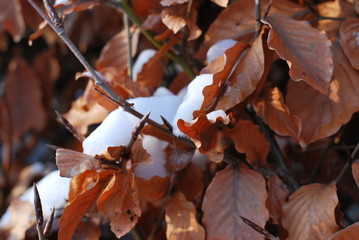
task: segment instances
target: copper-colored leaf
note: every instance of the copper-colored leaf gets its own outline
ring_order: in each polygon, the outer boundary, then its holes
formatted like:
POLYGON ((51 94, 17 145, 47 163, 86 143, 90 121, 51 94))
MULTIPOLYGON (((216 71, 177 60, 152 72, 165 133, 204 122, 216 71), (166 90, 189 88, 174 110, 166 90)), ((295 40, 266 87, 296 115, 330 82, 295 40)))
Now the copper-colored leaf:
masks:
POLYGON ((71 150, 62 148, 57 148, 56 151, 56 163, 60 171, 60 176, 65 177, 73 177, 87 170, 95 171, 99 169, 101 166, 98 160, 92 156, 86 154, 71 150))
POLYGON ((253 106, 256 112, 270 127, 274 131, 279 135, 286 136, 292 136, 295 140, 299 137, 301 130, 301 122, 299 118, 292 114, 290 112, 287 106, 285 105, 283 96, 279 89, 275 87, 276 88, 268 88, 264 90, 256 100, 253 106))
POLYGON ((190 122, 186 122, 182 119, 179 119, 177 124, 180 130, 192 139, 195 144, 201 153, 205 153, 210 150, 216 147, 217 143, 217 137, 218 129, 221 124, 225 124, 225 125, 229 123, 229 117, 221 118, 223 117, 218 117, 214 120, 209 120, 206 115, 200 114, 198 118, 190 122))
POLYGON ((359 160, 355 160, 352 165, 352 174, 354 179, 356 183, 358 188, 359 188, 359 160))
POLYGON ((196 203, 194 204, 199 203, 201 198, 204 186, 203 179, 203 175, 204 175, 201 169, 197 164, 191 163, 190 163, 188 167, 185 170, 185 174, 181 180, 177 185, 178 190, 182 192, 185 195, 187 200, 196 203))
POLYGON ((152 158, 150 154, 143 148, 142 140, 141 139, 137 139, 133 145, 131 149, 131 161, 132 165, 145 164, 151 164, 152 162, 152 158))
POLYGON ((102 50, 100 56, 97 61, 96 64, 96 69, 100 71, 102 69, 108 67, 115 67, 119 72, 124 69, 128 67, 127 50, 128 42, 127 44, 126 31, 124 30, 115 35, 110 39, 102 50))
POLYGON ((333 69, 333 64, 331 48, 331 43, 328 39, 325 34, 312 27, 308 22, 295 20, 283 15, 272 15, 265 18, 265 22, 271 26, 268 39, 268 44, 269 48, 274 49, 282 59, 284 59, 289 63, 290 67, 289 73, 292 79, 296 81, 303 80, 305 81, 314 88, 324 94, 326 94, 332 77, 333 69))
POLYGON ((330 84, 330 89, 327 95, 320 94, 304 82, 296 82, 290 81, 288 85, 288 91, 286 99, 286 103, 291 114, 295 115, 302 121, 302 129, 300 137, 300 144, 304 146, 319 139, 329 136, 334 133, 345 123, 350 119, 353 113, 359 110, 359 85, 356 83, 359 78, 359 72, 352 68, 344 54, 339 44, 334 44, 334 66, 335 64, 333 79, 330 84))
POLYGON ((251 164, 257 167, 266 164, 266 159, 269 152, 270 145, 264 135, 260 130, 258 126, 254 124, 250 121, 243 120, 239 120, 235 127, 231 129, 226 128, 223 133, 230 138, 231 138, 234 143, 235 147, 238 152, 245 153, 247 161, 251 164))
POLYGON ((1 1, 0 2, 0 30, 3 28, 11 34, 15 42, 19 42, 21 38, 25 32, 25 25, 21 10, 21 5, 20 5, 18 0, 3 0, 1 1))
POLYGON ((169 7, 164 9, 161 13, 161 17, 164 24, 176 34, 179 30, 186 26, 186 21, 184 16, 185 14, 185 6, 172 6, 174 7, 169 7))
POLYGON ((151 203, 155 206, 160 207, 163 201, 163 199, 168 191, 169 187, 170 179, 169 177, 164 178, 157 176, 153 176, 150 180, 146 180, 142 178, 138 177, 136 177, 136 186, 137 184, 140 199, 143 200, 147 201, 151 203))
POLYGON ((141 214, 141 210, 139 207, 139 202, 137 188, 135 183, 135 179, 133 174, 126 172, 114 172, 112 177, 108 184, 100 196, 97 201, 97 206, 100 212, 102 213, 110 219, 111 230, 115 233, 116 237, 120 238, 122 236, 129 232, 136 224, 141 214))
POLYGON ((240 61, 229 80, 227 86, 226 91, 219 101, 216 109, 221 109, 226 110, 233 107, 246 99, 249 95, 253 93, 257 86, 264 72, 264 53, 263 48, 262 35, 260 35, 253 43, 240 61))
POLYGON ((227 0, 210 0, 215 3, 219 6, 226 8, 228 4, 229 1, 227 0))
POLYGON ((80 240, 96 240, 100 239, 101 235, 102 235, 100 227, 96 224, 90 220, 81 221, 77 228, 75 233, 73 239, 80 240))
POLYGON ((78 194, 70 203, 64 210, 60 220, 60 230, 58 236, 59 239, 64 240, 71 240, 74 233, 77 227, 85 213, 89 210, 92 205, 96 203, 96 200, 102 189, 104 183, 108 182, 111 172, 112 171, 105 171, 97 174, 97 180, 93 186, 78 194))
POLYGON ((341 37, 340 39, 340 43, 345 53, 351 64, 353 68, 359 69, 359 18, 349 18, 341 25, 340 30, 341 37))
POLYGON ((358 240, 359 238, 359 222, 357 222, 347 227, 346 228, 339 231, 336 234, 335 233, 331 239, 332 240, 358 240))
POLYGON ((170 6, 176 4, 182 4, 187 2, 190 0, 161 0, 160 2, 162 6, 170 6))
POLYGON ((35 74, 32 68, 30 68, 24 59, 18 58, 10 62, 5 83, 5 100, 9 111, 11 122, 11 130, 10 130, 13 142, 19 140, 24 132, 31 130, 39 131, 46 125, 46 117, 44 108, 42 101, 41 83, 39 78, 35 74))
POLYGON ((185 196, 180 192, 176 192, 170 199, 167 203, 165 208, 166 212, 165 218, 167 223, 166 236, 168 240, 200 240, 205 238, 205 232, 203 227, 197 222, 196 215, 196 210, 192 202, 187 201, 185 196))
POLYGON ((241 220, 240 215, 246 218, 263 228, 268 218, 268 212, 265 206, 265 202, 267 197, 265 182, 264 178, 257 172, 250 169, 244 165, 237 167, 233 167, 229 165, 224 169, 217 173, 208 187, 204 197, 202 209, 204 214, 203 218, 203 222, 206 228, 207 239, 211 240, 218 239, 225 239, 229 240, 240 239, 263 239, 263 237, 241 220))
POLYGON ((283 216, 282 223, 284 227, 288 232, 289 238, 295 240, 299 239, 318 240, 322 239, 324 240, 329 239, 338 229, 335 218, 335 209, 338 204, 338 200, 335 183, 333 183, 328 185, 316 183, 314 184, 306 185, 300 188, 290 196, 289 200, 283 207, 282 212, 283 216))
POLYGON ((284 183, 282 182, 278 176, 274 175, 268 177, 267 187, 268 189, 268 197, 266 201, 266 205, 269 212, 269 214, 275 224, 278 224, 281 218, 282 214, 282 208, 285 202, 288 195, 289 195, 289 191, 284 183))
MULTIPOLYGON (((227 80, 231 73, 232 69, 236 64, 236 62, 243 52, 248 46, 248 44, 241 42, 237 42, 235 45, 225 51, 225 61, 221 61, 221 66, 216 66, 216 69, 221 69, 217 71, 219 72, 214 73, 213 80, 213 84, 209 85, 204 88, 202 93, 204 97, 203 104, 202 102, 201 110, 195 111, 194 116, 198 116, 199 113, 208 113, 214 107, 218 100, 219 95, 223 94, 224 88, 225 90, 227 80)), ((214 63, 219 64, 215 62, 215 60, 214 63)))

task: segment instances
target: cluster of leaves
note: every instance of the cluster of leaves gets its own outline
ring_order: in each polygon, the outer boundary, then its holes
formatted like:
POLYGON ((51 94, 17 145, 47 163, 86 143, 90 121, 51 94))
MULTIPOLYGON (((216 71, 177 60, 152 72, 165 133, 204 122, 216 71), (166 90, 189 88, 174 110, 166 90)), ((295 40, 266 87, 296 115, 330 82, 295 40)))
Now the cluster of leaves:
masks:
MULTIPOLYGON (((163 125, 152 123, 147 114, 133 131, 132 138, 127 145, 109 147, 105 153, 95 156, 85 155, 77 144, 67 144, 74 149, 56 148, 56 162, 62 176, 72 178, 67 205, 61 215, 58 239, 71 239, 74 234, 83 239, 95 239, 101 236, 100 226, 109 223, 114 234, 119 238, 130 232, 152 239, 352 239, 359 234, 358 216, 350 217, 350 209, 359 209, 359 160, 355 160, 356 153, 349 145, 358 143, 358 134, 352 133, 358 123, 353 115, 359 110, 359 35, 358 4, 344 0, 324 2, 278 0, 268 1, 234 1, 218 0, 206 1, 176 0, 122 1, 64 1, 54 6, 64 18, 65 30, 79 47, 91 57, 89 48, 97 41, 102 49, 95 63, 105 85, 120 99, 152 96, 157 88, 163 85, 175 94, 188 85, 195 75, 212 74, 213 82, 198 93, 203 95, 201 107, 193 112, 191 121, 178 120, 177 127, 187 137, 178 137, 172 133, 173 127, 163 118, 163 125), (135 175, 135 169, 140 164, 151 164, 151 156, 142 145, 142 135, 149 135, 167 142, 165 150, 168 177, 155 176, 148 180, 135 175), (235 40, 234 44, 212 62, 206 62, 206 55, 211 46, 223 39, 235 40), (158 51, 143 66, 140 72, 132 72, 132 58, 143 50, 157 47, 158 51), (207 164, 200 166, 193 162, 195 149, 205 156, 207 164), (212 119, 209 114, 219 109, 226 114, 212 119), (123 15, 132 21, 132 26, 124 27, 123 15)), ((26 1, 3 0, 0 4, 1 27, 17 41, 23 37, 26 25, 36 33, 27 37, 35 46, 38 41, 46 41, 50 48, 33 58, 31 65, 21 57, 15 55, 9 63, 5 81, 5 93, 0 102, 1 121, 4 158, 2 162, 4 186, 13 186, 18 178, 15 170, 24 163, 14 159, 35 146, 44 133, 49 132, 54 119, 50 103, 55 95, 55 82, 69 66, 59 62, 60 58, 68 59, 64 45, 45 25, 26 1)), ((67 109, 72 100, 71 107, 61 119, 79 141, 83 140, 91 125, 101 123, 109 113, 121 105, 123 109, 141 118, 132 108, 103 93, 98 80, 88 82, 81 96, 72 101, 77 85, 65 83, 67 97, 59 97, 60 108, 67 109)), ((87 71, 75 77, 94 79, 87 71)))

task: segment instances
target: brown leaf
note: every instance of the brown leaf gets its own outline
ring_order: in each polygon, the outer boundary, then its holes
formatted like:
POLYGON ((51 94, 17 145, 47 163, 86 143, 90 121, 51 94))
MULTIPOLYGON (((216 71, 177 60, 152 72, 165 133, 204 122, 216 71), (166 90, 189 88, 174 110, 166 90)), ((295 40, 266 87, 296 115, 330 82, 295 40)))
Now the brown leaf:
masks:
POLYGON ((274 131, 279 135, 284 136, 291 136, 295 139, 298 139, 301 131, 301 126, 302 124, 299 118, 292 114, 290 112, 284 101, 282 94, 276 86, 275 88, 268 88, 264 90, 256 100, 253 106, 256 112, 270 127, 274 131))
POLYGON ((100 239, 101 235, 102 235, 101 230, 99 226, 93 222, 89 220, 85 220, 87 221, 82 221, 78 226, 74 235, 73 239, 80 240, 96 240, 100 239))
POLYGON ((227 116, 226 118, 218 117, 214 120, 208 119, 206 115, 200 114, 198 118, 190 122, 186 122, 182 119, 179 119, 177 124, 180 130, 192 139, 192 140, 201 153, 205 153, 210 150, 217 146, 217 137, 220 137, 218 132, 219 126, 223 124, 225 125, 229 123, 229 117, 227 116))
POLYGON ((267 195, 264 178, 257 172, 250 169, 243 164, 236 168, 229 165, 225 169, 218 172, 217 173, 208 187, 204 197, 202 208, 204 213, 203 222, 206 228, 207 239, 234 239, 263 239, 263 237, 241 220, 240 216, 247 218, 259 226, 263 228, 268 218, 268 212, 265 206, 267 195))
POLYGON ((7 77, 5 81, 5 100, 9 111, 11 122, 11 130, 12 142, 16 142, 20 139, 24 132, 31 130, 40 131, 45 127, 46 121, 46 116, 43 104, 42 103, 42 95, 40 79, 36 76, 31 67, 27 64, 25 60, 21 58, 16 59, 11 61, 8 68, 7 77))
POLYGON ((18 0, 2 0, 0 3, 0 20, 1 24, 0 26, 0 30, 3 28, 12 35, 13 39, 15 42, 19 42, 25 32, 25 25, 21 10, 21 5, 20 5, 18 0))
POLYGON ((170 180, 170 177, 163 178, 158 176, 153 176, 150 180, 146 180, 142 178, 138 177, 136 177, 136 184, 138 188, 139 196, 141 200, 144 200, 149 202, 155 206, 160 207, 167 192, 168 192, 170 180))
POLYGON ((213 2, 217 4, 218 6, 226 8, 227 6, 229 1, 227 0, 210 0, 213 2))
POLYGON ((177 192, 171 196, 170 200, 167 202, 165 210, 166 212, 165 218, 167 223, 166 236, 168 240, 197 240, 205 239, 205 232, 203 227, 197 222, 196 215, 196 210, 192 202, 187 201, 185 196, 181 192, 177 192))
POLYGON ((177 4, 181 4, 186 3, 190 0, 161 0, 160 2, 162 6, 169 6, 177 4))
POLYGON ((268 39, 268 46, 277 52, 279 56, 287 61, 290 67, 289 73, 292 79, 296 81, 303 80, 317 90, 326 95, 333 72, 333 64, 331 48, 331 43, 325 34, 312 27, 308 22, 295 20, 283 15, 272 15, 265 18, 265 22, 271 26, 268 39))
POLYGON ((170 29, 172 30, 174 34, 175 34, 184 27, 186 26, 185 12, 186 8, 187 7, 180 5, 182 6, 176 6, 165 8, 161 13, 162 22, 170 29))
POLYGON ((352 165, 352 174, 358 188, 359 188, 359 160, 355 160, 352 165))
MULTIPOLYGON (((197 57, 203 59, 209 48, 211 46, 217 42, 224 39, 231 39, 239 41, 250 42, 254 40, 255 32, 255 10, 254 1, 235 1, 220 13, 214 22, 210 26, 207 32, 206 32, 203 44, 200 49, 196 54, 197 57)), ((282 1, 278 0, 273 2, 270 11, 271 14, 276 13, 288 15, 294 15, 304 9, 297 4, 289 1, 282 1)), ((269 0, 262 0, 262 15, 268 6, 269 0)), ((216 0, 217 2, 223 0, 216 0)))
POLYGON ((278 176, 274 175, 268 177, 267 187, 268 189, 268 197, 266 201, 266 206, 269 212, 270 216, 273 220, 274 225, 279 223, 282 216, 282 208, 289 194, 289 191, 286 186, 280 179, 278 176))
POLYGON ((150 154, 143 148, 142 140, 141 139, 137 139, 134 143, 131 149, 131 161, 132 165, 145 164, 151 164, 152 162, 152 158, 150 154))
POLYGON ((332 236, 331 240, 358 240, 359 238, 359 222, 357 222, 347 227, 346 228, 339 231, 332 236))
POLYGON ((341 46, 343 49, 352 66, 358 70, 359 68, 359 18, 356 18, 350 17, 341 25, 340 30, 340 36, 341 34, 340 42, 341 46))
POLYGON ((181 171, 184 168, 191 162, 194 153, 194 149, 190 150, 180 148, 175 144, 169 144, 165 150, 166 156, 166 168, 171 172, 181 171))
POLYGON ((244 101, 249 95, 253 93, 257 86, 264 72, 264 52, 263 48, 262 35, 260 35, 253 43, 238 64, 228 82, 226 90, 224 94, 218 102, 217 109, 221 109, 226 110, 233 107, 238 104, 244 101))
POLYGON ((264 135, 260 130, 258 126, 254 124, 250 121, 242 120, 240 119, 234 128, 229 129, 229 128, 224 129, 224 134, 230 138, 234 143, 235 147, 237 151, 246 154, 246 160, 252 165, 256 167, 262 166, 266 164, 266 159, 269 152, 270 145, 264 135))
POLYGON ((191 202, 194 202, 195 204, 200 202, 202 195, 202 194, 204 187, 203 179, 204 175, 201 169, 197 164, 191 163, 190 163, 186 169, 183 177, 181 180, 177 185, 177 189, 185 195, 187 200, 191 202))
POLYGON ((91 206, 96 203, 96 201, 103 188, 103 185, 110 179, 112 171, 105 171, 97 174, 96 177, 97 178, 95 184, 81 192, 77 195, 75 197, 64 210, 62 215, 60 219, 60 230, 58 234, 58 238, 62 240, 71 240, 74 233, 83 216, 87 213, 91 206))
POLYGON ((336 223, 334 210, 338 204, 338 200, 335 183, 328 185, 316 183, 314 184, 306 185, 300 188, 290 196, 289 201, 284 205, 282 210, 283 216, 282 223, 284 227, 288 232, 289 236, 288 238, 294 240, 305 239, 312 240, 329 239, 339 228, 336 223))
POLYGON ((237 42, 235 45, 225 51, 225 61, 221 61, 219 65, 218 62, 214 61, 215 64, 218 64, 215 68, 216 68, 218 72, 214 73, 213 79, 213 83, 205 87, 202 92, 204 99, 200 110, 193 113, 195 117, 202 113, 208 113, 212 109, 213 109, 218 100, 218 97, 222 95, 224 90, 225 90, 226 84, 231 73, 232 69, 236 64, 236 62, 241 55, 248 46, 248 44, 241 42, 237 42))
POLYGON ((79 174, 80 174, 86 170, 94 171, 99 170, 101 166, 98 160, 92 156, 86 154, 71 150, 62 148, 57 148, 56 151, 56 164, 58 167, 60 171, 60 176, 64 177, 68 177, 71 178, 79 174))
POLYGON ((289 81, 287 94, 286 103, 290 112, 301 120, 302 124, 301 138, 300 142, 303 147, 317 140, 331 135, 337 131, 340 127, 350 119, 353 113, 359 110, 359 90, 357 82, 359 78, 359 72, 351 67, 340 46, 336 43, 334 46, 334 69, 333 80, 331 81, 329 91, 327 95, 320 94, 304 82, 297 82, 289 81))
POLYGON ((162 8, 164 8, 160 5, 160 1, 158 0, 147 0, 145 1, 141 0, 131 0, 132 7, 136 15, 140 17, 141 19, 145 19, 149 14, 158 13, 159 13, 162 8))
POLYGON ((137 188, 135 183, 135 179, 133 174, 126 172, 114 172, 112 177, 100 196, 97 201, 97 206, 100 212, 102 213, 110 219, 111 230, 115 233, 116 237, 119 238, 129 232, 136 224, 141 214, 141 210, 139 207, 139 202, 137 188))

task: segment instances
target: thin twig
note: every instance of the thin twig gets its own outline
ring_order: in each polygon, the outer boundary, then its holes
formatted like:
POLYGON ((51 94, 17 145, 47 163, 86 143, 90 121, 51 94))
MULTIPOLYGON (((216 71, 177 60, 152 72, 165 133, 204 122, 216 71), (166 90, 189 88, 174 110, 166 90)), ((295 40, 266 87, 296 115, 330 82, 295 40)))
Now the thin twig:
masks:
POLYGON ((272 131, 271 130, 262 120, 259 116, 257 116, 253 108, 253 106, 249 106, 247 109, 252 119, 255 123, 259 125, 260 129, 263 133, 270 144, 270 152, 273 156, 278 165, 278 173, 282 178, 286 179, 289 188, 293 191, 299 188, 300 186, 298 182, 291 173, 287 167, 285 161, 284 157, 274 136, 272 131))
POLYGON ((266 230, 259 226, 255 223, 248 219, 242 216, 239 216, 242 220, 245 223, 254 230, 261 234, 262 235, 267 239, 274 240, 279 240, 279 238, 274 236, 266 230))
POLYGON ((50 235, 52 227, 55 214, 55 207, 53 207, 52 210, 50 217, 47 222, 43 231, 43 235, 47 238, 50 235))
POLYGON ((258 37, 262 27, 261 16, 261 0, 254 0, 255 4, 255 15, 256 23, 255 36, 255 40, 258 37))
MULTIPOLYGON (((133 104, 128 103, 128 102, 117 95, 103 82, 96 72, 84 57, 71 40, 67 36, 63 27, 60 28, 54 25, 54 24, 38 6, 31 0, 27 0, 35 9, 41 16, 54 30, 60 37, 82 64, 95 80, 95 84, 105 92, 105 96, 112 100, 120 106, 127 112, 141 119, 144 116, 131 107, 133 104)), ((156 122, 150 119, 149 118, 148 123, 160 130, 182 142, 189 146, 194 147, 193 143, 187 139, 182 137, 177 137, 167 130, 167 129, 156 122)))
POLYGON ((342 17, 330 17, 322 16, 318 16, 317 18, 309 20, 309 22, 315 22, 323 20, 329 20, 340 21, 344 21, 348 18, 342 17))
POLYGON ((338 175, 335 179, 334 182, 338 182, 344 174, 347 169, 354 160, 356 155, 359 150, 359 142, 358 142, 355 148, 351 154, 350 153, 350 158, 346 163, 339 174, 338 175))
POLYGON ((124 157, 129 159, 131 151, 131 149, 134 143, 137 139, 140 132, 147 122, 149 118, 151 111, 144 116, 143 117, 138 124, 134 129, 132 133, 132 136, 129 143, 126 148, 123 154, 124 157))
MULTIPOLYGON (((157 41, 156 41, 152 34, 148 31, 141 28, 142 23, 140 19, 136 16, 132 9, 126 0, 107 0, 106 3, 107 3, 111 6, 117 9, 120 9, 127 14, 128 18, 137 26, 139 27, 141 32, 156 48, 161 49, 162 45, 163 44, 157 41)), ((195 77, 195 74, 189 65, 180 57, 171 51, 170 50, 166 52, 166 54, 170 59, 176 63, 181 66, 182 69, 191 80, 195 77)))
POLYGON ((81 143, 85 140, 85 137, 77 131, 75 127, 64 117, 57 111, 55 109, 55 112, 57 116, 60 120, 62 124, 67 130, 71 132, 74 137, 81 143))
MULTIPOLYGON (((165 127, 154 121, 150 119, 148 119, 147 122, 151 125, 164 133, 181 142, 191 147, 192 148, 196 148, 194 144, 189 139, 179 136, 178 137, 176 136, 170 131, 165 127)), ((143 118, 144 115, 138 112, 134 109, 133 108, 127 109, 124 108, 125 111, 131 114, 140 119, 143 118)), ((107 95, 101 91, 97 88, 94 89, 107 98, 120 106, 121 106, 120 103, 116 102, 116 99, 113 99, 111 96, 107 95)))
POLYGON ((270 10, 272 5, 272 0, 270 0, 267 8, 263 16, 263 19, 266 18, 269 13, 270 10))
POLYGON ((130 31, 130 28, 129 19, 126 13, 124 13, 123 16, 124 26, 126 31, 127 47, 127 51, 128 69, 128 75, 131 80, 133 80, 133 73, 132 69, 133 65, 132 52, 132 35, 130 31))
POLYGON ((34 190, 34 201, 35 211, 36 223, 36 227, 38 235, 39 240, 44 240, 46 239, 43 234, 43 214, 41 201, 37 187, 35 183, 33 184, 34 190))

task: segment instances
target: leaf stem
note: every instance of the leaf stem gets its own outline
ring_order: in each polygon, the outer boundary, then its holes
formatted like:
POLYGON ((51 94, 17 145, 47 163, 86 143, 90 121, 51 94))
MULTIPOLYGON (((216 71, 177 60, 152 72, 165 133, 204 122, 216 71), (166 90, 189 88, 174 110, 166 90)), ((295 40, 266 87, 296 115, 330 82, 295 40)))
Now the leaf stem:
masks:
MULTIPOLYGON (((111 6, 118 9, 121 9, 135 25, 139 27, 141 32, 156 48, 161 49, 162 45, 162 43, 158 42, 149 31, 143 29, 141 20, 137 17, 130 6, 126 0, 122 0, 118 1, 114 0, 108 0, 107 3, 111 6)), ((166 52, 166 54, 170 59, 176 63, 181 66, 182 69, 191 80, 195 77, 195 74, 188 64, 180 57, 171 51, 170 50, 166 52)))
POLYGON ((130 31, 130 26, 129 19, 126 13, 123 15, 124 26, 126 31, 127 47, 128 73, 129 78, 133 81, 133 71, 132 66, 133 68, 132 50, 132 35, 130 31))

